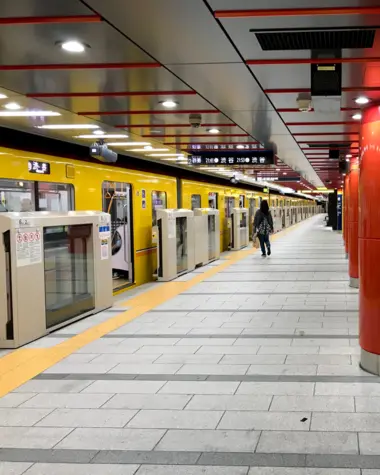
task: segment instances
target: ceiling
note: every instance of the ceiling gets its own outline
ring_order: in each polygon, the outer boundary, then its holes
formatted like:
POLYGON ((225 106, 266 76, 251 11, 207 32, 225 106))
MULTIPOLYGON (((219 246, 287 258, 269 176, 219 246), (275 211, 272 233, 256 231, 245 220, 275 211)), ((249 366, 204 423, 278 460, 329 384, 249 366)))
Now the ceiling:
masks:
MULTIPOLYGON (((243 170, 255 180, 271 179, 294 189, 303 190, 316 187, 340 188, 342 179, 338 167, 338 160, 329 159, 328 144, 335 143, 343 155, 358 155, 359 123, 351 118, 359 108, 354 99, 364 94, 372 100, 380 99, 380 38, 376 32, 372 48, 342 49, 342 104, 337 110, 300 112, 297 105, 298 94, 309 94, 311 83, 311 49, 285 50, 263 50, 254 32, 273 30, 352 29, 377 30, 380 24, 380 4, 376 7, 371 0, 267 0, 263 2, 248 0, 76 0, 1 0, 0 5, 0 86, 26 107, 48 108, 60 112, 61 118, 45 118, 44 124, 73 123, 99 124, 107 133, 129 134, 129 140, 151 142, 154 147, 169 148, 169 153, 188 152, 192 145, 244 145, 274 149, 279 161, 273 168, 243 170), (60 48, 60 43, 73 39, 88 45, 83 54, 70 54, 60 48), (202 113, 202 127, 194 129, 189 126, 189 113, 202 113), (160 103, 166 99, 177 101, 176 109, 168 110, 160 103), (219 128, 220 134, 210 135, 209 128, 219 128)), ((8 122, 0 116, 0 124, 35 131, 36 122, 27 120, 8 122)), ((52 133, 57 138, 74 141, 88 141, 77 138, 77 133, 64 131, 52 133)), ((51 131, 37 131, 51 136, 51 131)))

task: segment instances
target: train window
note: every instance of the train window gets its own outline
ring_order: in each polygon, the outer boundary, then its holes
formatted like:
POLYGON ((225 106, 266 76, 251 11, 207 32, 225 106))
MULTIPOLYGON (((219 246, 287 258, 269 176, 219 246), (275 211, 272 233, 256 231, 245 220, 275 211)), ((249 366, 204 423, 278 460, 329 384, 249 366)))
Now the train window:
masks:
POLYGON ((240 195, 239 198, 239 208, 244 208, 245 206, 245 195, 240 195))
POLYGON ((193 194, 191 197, 191 204, 192 208, 191 209, 193 210, 197 208, 201 208, 201 195, 197 194, 193 194))
POLYGON ((35 211, 35 194, 34 183, 32 182, 21 181, 4 179, 0 179, 0 212, 22 212, 35 211))
POLYGON ((66 212, 74 209, 74 187, 70 184, 65 184, 42 182, 37 182, 38 198, 38 210, 43 211, 47 211, 66 212))
POLYGON ((216 209, 218 209, 218 193, 212 192, 210 192, 208 196, 208 204, 209 208, 216 209))
POLYGON ((166 209, 167 207, 167 199, 166 192, 156 191, 152 191, 152 226, 157 226, 156 210, 159 209, 166 209))
POLYGON ((231 197, 225 197, 225 216, 226 218, 230 218, 232 214, 232 211, 235 205, 235 198, 231 197))

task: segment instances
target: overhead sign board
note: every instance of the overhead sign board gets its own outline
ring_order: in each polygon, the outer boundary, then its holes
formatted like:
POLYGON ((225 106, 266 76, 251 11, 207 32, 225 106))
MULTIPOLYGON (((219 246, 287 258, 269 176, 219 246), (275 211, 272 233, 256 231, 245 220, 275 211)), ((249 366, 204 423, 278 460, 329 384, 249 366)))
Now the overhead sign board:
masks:
POLYGON ((242 151, 218 150, 216 151, 199 151, 188 157, 188 163, 191 165, 207 165, 248 166, 264 166, 273 165, 275 162, 274 152, 270 150, 256 150, 242 151))
POLYGON ((46 162, 36 161, 32 160, 28 160, 28 170, 30 173, 43 174, 45 175, 50 174, 50 163, 46 162))

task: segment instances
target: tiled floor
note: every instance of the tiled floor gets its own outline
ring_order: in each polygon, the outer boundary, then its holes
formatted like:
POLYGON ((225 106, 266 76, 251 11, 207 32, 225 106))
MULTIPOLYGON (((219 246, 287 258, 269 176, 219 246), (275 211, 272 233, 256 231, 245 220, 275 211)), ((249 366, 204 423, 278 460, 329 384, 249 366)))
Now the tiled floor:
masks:
MULTIPOLYGON (((341 236, 325 228, 322 217, 316 216, 275 239, 271 258, 263 259, 258 252, 243 259, 115 331, 89 344, 0 400, 0 475, 202 475, 380 475, 380 379, 359 369, 358 322, 358 292, 348 287, 347 267, 341 236)), ((41 348, 51 346, 115 315, 113 310, 72 325, 34 345, 41 348)), ((179 280, 185 282, 204 270, 200 269, 179 280)))

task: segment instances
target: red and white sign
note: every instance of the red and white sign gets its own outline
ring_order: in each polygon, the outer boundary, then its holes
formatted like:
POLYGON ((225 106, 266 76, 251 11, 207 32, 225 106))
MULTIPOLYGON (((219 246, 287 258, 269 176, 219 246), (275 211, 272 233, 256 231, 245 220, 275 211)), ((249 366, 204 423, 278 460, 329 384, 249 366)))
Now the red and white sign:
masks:
POLYGON ((15 237, 16 242, 16 246, 17 266, 19 267, 37 264, 42 262, 42 252, 41 231, 38 229, 29 227, 17 230, 15 237))

